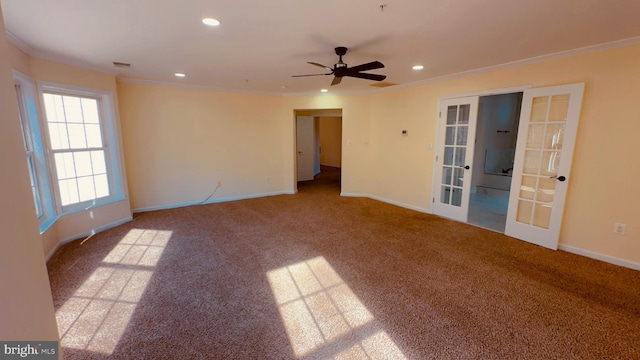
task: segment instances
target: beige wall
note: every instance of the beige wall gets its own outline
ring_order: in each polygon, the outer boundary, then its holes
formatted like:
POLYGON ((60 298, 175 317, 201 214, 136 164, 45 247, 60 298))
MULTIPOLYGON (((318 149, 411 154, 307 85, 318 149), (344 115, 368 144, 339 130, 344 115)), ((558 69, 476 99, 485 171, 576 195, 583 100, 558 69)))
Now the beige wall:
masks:
POLYGON ((637 151, 633 146, 640 124, 632 107, 640 87, 640 45, 610 50, 371 94, 272 97, 121 83, 119 90, 130 184, 135 209, 195 202, 209 194, 217 180, 225 182, 217 196, 225 198, 295 189, 295 114, 320 109, 341 109, 343 117, 342 144, 342 192, 346 195, 362 194, 423 211, 430 211, 434 154, 428 145, 435 144, 436 112, 439 97, 526 85, 538 87, 585 82, 586 87, 573 167, 560 241, 561 245, 640 263, 639 223, 631 217, 640 198, 637 188, 629 185, 638 174, 638 169, 621 160, 637 151), (628 233, 625 237, 612 234, 613 221, 626 223, 628 233), (269 136, 261 138, 246 129, 254 129, 269 136), (264 183, 265 176, 271 176, 271 186, 264 183), (401 136, 402 130, 408 130, 408 137, 401 136), (625 195, 613 195, 616 189, 625 195))
POLYGON ((560 239, 562 245, 640 263, 640 223, 637 218, 637 207, 640 202, 640 188, 633 185, 640 175, 640 167, 633 165, 633 156, 638 152, 637 135, 640 131, 640 117, 635 109, 640 88, 640 45, 636 45, 504 70, 470 76, 419 86, 376 94, 371 119, 371 149, 375 165, 371 169, 374 183, 372 195, 421 208, 430 210, 433 160, 433 151, 427 145, 435 141, 437 97, 464 93, 524 85, 539 87, 582 82, 586 85, 570 183, 560 239), (613 222, 627 223, 627 236, 620 236, 612 234, 613 222), (409 130, 409 137, 399 136, 402 129, 409 130))
POLYGON ((124 82, 119 84, 119 93, 124 145, 131 199, 133 209, 149 209, 191 204, 203 201, 213 192, 219 180, 223 183, 210 200, 229 199, 275 193, 292 190, 283 156, 290 137, 286 124, 294 115, 283 111, 281 97, 244 94, 236 94, 160 86, 154 86, 124 82))
MULTIPOLYGON (((370 128, 372 107, 372 95, 368 94, 348 95, 340 96, 328 94, 317 96, 283 97, 283 109, 288 118, 284 124, 286 128, 285 139, 284 161, 286 181, 285 186, 291 189, 295 188, 294 176, 295 172, 295 120, 293 114, 296 109, 298 114, 306 113, 298 110, 325 109, 341 109, 342 119, 342 169, 341 190, 343 194, 371 194, 370 180, 371 138, 370 128)), ((341 113, 335 110, 335 114, 341 113)))
POLYGON ((321 152, 320 157, 320 164, 323 165, 335 167, 341 167, 342 137, 342 117, 319 117, 319 131, 321 152))
MULTIPOLYGON (((5 170, 0 171, 0 227, 2 231, 0 242, 0 325, 0 340, 59 340, 50 289, 31 192, 22 139, 11 64, 8 54, 9 48, 3 31, 0 37, 0 107, 2 114, 0 121, 0 154, 0 167, 5 170)), ((0 10, 0 29, 4 29, 3 17, 0 10)))
MULTIPOLYGON (((7 52, 9 62, 12 68, 23 73, 38 82, 51 82, 79 87, 108 91, 113 93, 117 113, 117 85, 113 75, 80 68, 37 58, 30 56, 9 43, 7 52)), ((116 224, 126 221, 132 217, 128 199, 113 204, 97 207, 90 210, 62 216, 41 235, 43 253, 47 256, 51 255, 61 242, 75 239, 116 224)), ((125 180, 124 186, 125 198, 127 195, 127 185, 125 180)), ((39 113, 42 118, 44 113, 39 108, 39 113)), ((115 145, 121 147, 121 143, 115 145)))

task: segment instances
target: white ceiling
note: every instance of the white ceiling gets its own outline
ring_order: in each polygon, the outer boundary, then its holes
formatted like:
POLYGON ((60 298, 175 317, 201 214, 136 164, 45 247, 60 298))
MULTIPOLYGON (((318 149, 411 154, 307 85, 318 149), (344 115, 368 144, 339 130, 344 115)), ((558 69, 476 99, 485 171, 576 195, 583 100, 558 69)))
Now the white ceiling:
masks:
POLYGON ((324 72, 320 69, 305 62, 311 61, 331 66, 338 60, 333 47, 344 46, 350 48, 343 60, 351 66, 379 59, 387 67, 369 72, 388 75, 386 82, 405 84, 438 77, 640 36, 640 0, 634 0, 264 0, 1 0, 8 37, 36 56, 114 73, 120 78, 187 84, 236 91, 279 93, 305 93, 327 88, 334 92, 374 90, 373 81, 345 77, 341 84, 330 87, 331 76, 291 78, 291 75, 324 72), (215 29, 201 24, 203 17, 215 17, 223 23, 215 29), (112 61, 132 63, 132 69, 113 68, 112 61), (415 63, 424 65, 424 71, 414 72, 411 68, 415 63), (186 73, 187 77, 181 80, 172 75, 176 72, 186 73))

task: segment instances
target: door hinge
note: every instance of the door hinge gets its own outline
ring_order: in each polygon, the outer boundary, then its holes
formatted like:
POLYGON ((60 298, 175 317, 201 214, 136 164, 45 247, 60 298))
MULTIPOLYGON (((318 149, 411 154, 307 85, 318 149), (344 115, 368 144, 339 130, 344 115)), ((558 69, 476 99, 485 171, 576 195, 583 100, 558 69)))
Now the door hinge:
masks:
POLYGON ((435 203, 435 197, 432 198, 432 203, 435 203))
POLYGON ((435 161, 438 162, 438 160, 439 156, 437 154, 436 157, 435 161))
POLYGON ((440 111, 438 117, 441 118, 441 113, 440 111))

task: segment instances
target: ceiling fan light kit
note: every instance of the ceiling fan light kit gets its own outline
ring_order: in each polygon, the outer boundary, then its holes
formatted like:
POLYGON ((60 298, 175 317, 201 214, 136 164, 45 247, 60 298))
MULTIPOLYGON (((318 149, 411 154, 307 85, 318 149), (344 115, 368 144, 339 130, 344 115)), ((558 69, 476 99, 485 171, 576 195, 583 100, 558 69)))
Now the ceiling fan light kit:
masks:
POLYGON ((298 75, 291 76, 294 77, 321 76, 326 75, 334 75, 334 79, 331 83, 332 86, 340 83, 345 76, 359 78, 376 81, 381 81, 386 79, 386 75, 366 73, 362 72, 365 71, 383 68, 385 67, 380 61, 375 61, 351 67, 344 63, 342 57, 346 54, 348 49, 345 47, 340 46, 335 48, 335 52, 340 58, 333 68, 325 65, 314 62, 308 62, 309 64, 326 69, 330 72, 326 73, 298 75))

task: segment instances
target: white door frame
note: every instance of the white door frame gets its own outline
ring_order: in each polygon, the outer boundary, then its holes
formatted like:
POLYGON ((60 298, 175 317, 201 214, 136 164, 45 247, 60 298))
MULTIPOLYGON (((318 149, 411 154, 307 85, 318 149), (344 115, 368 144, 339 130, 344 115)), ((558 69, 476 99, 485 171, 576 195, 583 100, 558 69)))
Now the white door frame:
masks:
POLYGON ((293 112, 291 133, 293 138, 291 152, 293 166, 291 176, 294 194, 298 192, 297 182, 298 184, 297 171, 297 117, 300 116, 327 117, 340 117, 342 120, 342 127, 341 140, 342 138, 341 152, 342 156, 341 161, 341 169, 342 173, 341 180, 341 189, 345 172, 349 172, 345 167, 344 156, 346 147, 344 139, 345 137, 344 130, 345 132, 343 110, 342 108, 322 108, 320 109, 294 109, 293 112))
MULTIPOLYGON (((441 106, 443 100, 453 99, 465 97, 478 96, 478 97, 523 92, 524 90, 532 88, 532 84, 512 87, 493 89, 457 94, 438 97, 437 106, 435 115, 436 123, 436 127, 435 131, 436 137, 434 143, 432 158, 433 163, 432 172, 432 188, 431 190, 432 202, 429 209, 429 213, 434 213, 434 208, 436 188, 438 185, 438 181, 436 176, 438 163, 436 162, 437 150, 441 146, 443 146, 443 139, 438 136, 440 129, 440 122, 438 118, 441 111, 442 111, 441 106)), ((472 120, 477 123, 477 118, 472 120)), ((473 161, 473 159, 469 159, 469 161, 473 161)))

